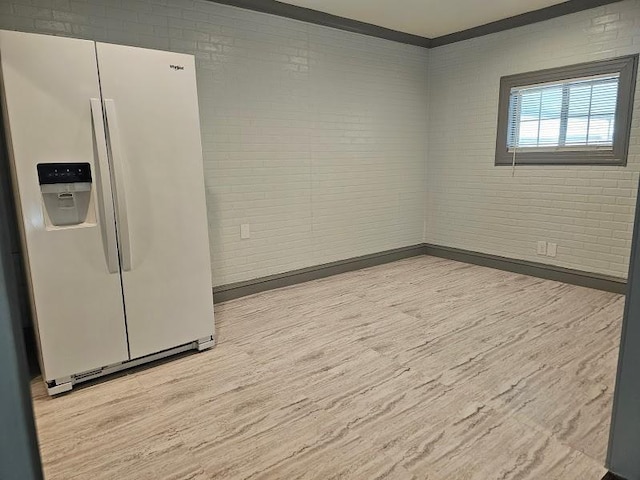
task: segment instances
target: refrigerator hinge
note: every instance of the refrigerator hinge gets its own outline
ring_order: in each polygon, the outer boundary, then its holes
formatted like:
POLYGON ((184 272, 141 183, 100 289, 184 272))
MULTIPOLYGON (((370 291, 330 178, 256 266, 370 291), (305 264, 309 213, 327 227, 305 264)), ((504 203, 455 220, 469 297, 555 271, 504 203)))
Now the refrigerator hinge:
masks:
POLYGON ((47 387, 47 392, 49 396, 52 396, 71 391, 73 387, 73 382, 71 377, 63 377, 46 383, 47 387))
POLYGON ((206 350, 212 348, 215 344, 215 340, 213 336, 209 336, 197 340, 196 343, 197 350, 200 351, 206 350))

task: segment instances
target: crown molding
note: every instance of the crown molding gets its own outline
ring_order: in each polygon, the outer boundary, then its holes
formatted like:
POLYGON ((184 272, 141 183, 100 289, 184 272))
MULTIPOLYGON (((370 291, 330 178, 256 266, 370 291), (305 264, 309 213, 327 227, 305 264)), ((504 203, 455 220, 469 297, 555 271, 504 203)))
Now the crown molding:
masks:
POLYGON ((429 48, 431 40, 425 37, 406 33, 355 20, 342 17, 306 8, 271 0, 209 0, 216 3, 228 5, 245 9, 274 15, 346 31, 422 47, 429 48))
POLYGON ((527 25, 617 2, 623 0, 571 0, 555 5, 446 35, 433 38, 429 38, 398 31, 359 21, 273 0, 208 0, 217 3, 245 9, 292 19, 312 24, 334 28, 345 31, 361 34, 425 48, 433 48, 527 25))
POLYGON ((528 25, 575 13, 609 4, 620 2, 621 0, 571 0, 556 5, 510 17, 486 24, 450 34, 430 39, 429 48, 433 48, 487 35, 528 25))

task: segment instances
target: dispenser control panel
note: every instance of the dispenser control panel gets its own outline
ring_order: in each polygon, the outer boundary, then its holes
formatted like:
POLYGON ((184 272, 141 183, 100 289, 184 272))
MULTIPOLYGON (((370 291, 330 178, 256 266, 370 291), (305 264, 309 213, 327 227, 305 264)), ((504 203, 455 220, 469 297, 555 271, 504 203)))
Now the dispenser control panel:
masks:
POLYGON ((92 224, 96 214, 91 206, 92 181, 90 163, 43 163, 37 165, 37 171, 45 212, 45 224, 49 227, 64 227, 83 224, 83 223, 92 224))
POLYGON ((65 183, 92 183, 90 163, 46 163, 37 165, 38 176, 40 185, 47 185, 65 183))

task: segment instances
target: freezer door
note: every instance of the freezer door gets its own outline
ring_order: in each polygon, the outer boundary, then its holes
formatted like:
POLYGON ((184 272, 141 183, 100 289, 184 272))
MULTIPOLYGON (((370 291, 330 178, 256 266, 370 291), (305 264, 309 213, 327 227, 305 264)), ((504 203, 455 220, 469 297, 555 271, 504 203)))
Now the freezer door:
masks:
POLYGON ((112 165, 114 169, 117 224, 123 274, 123 287, 131 356, 136 358, 213 335, 214 326, 212 290, 204 182, 194 59, 188 55, 99 43, 97 49, 101 86, 106 115, 112 165))
POLYGON ((94 42, 68 38, 0 31, 0 61, 4 91, 3 100, 4 114, 15 187, 34 313, 45 380, 53 380, 127 360, 128 355, 122 295, 115 237, 115 224, 105 137, 102 116, 94 42))

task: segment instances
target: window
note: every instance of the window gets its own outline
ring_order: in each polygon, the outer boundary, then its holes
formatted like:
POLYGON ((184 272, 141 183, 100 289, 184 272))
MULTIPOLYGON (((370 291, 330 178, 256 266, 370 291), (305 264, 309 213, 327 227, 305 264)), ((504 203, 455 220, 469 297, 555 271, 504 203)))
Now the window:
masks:
POLYGON ((626 165, 638 59, 635 55, 620 58, 509 76, 501 78, 496 156, 496 165, 547 164, 593 164, 626 165))

